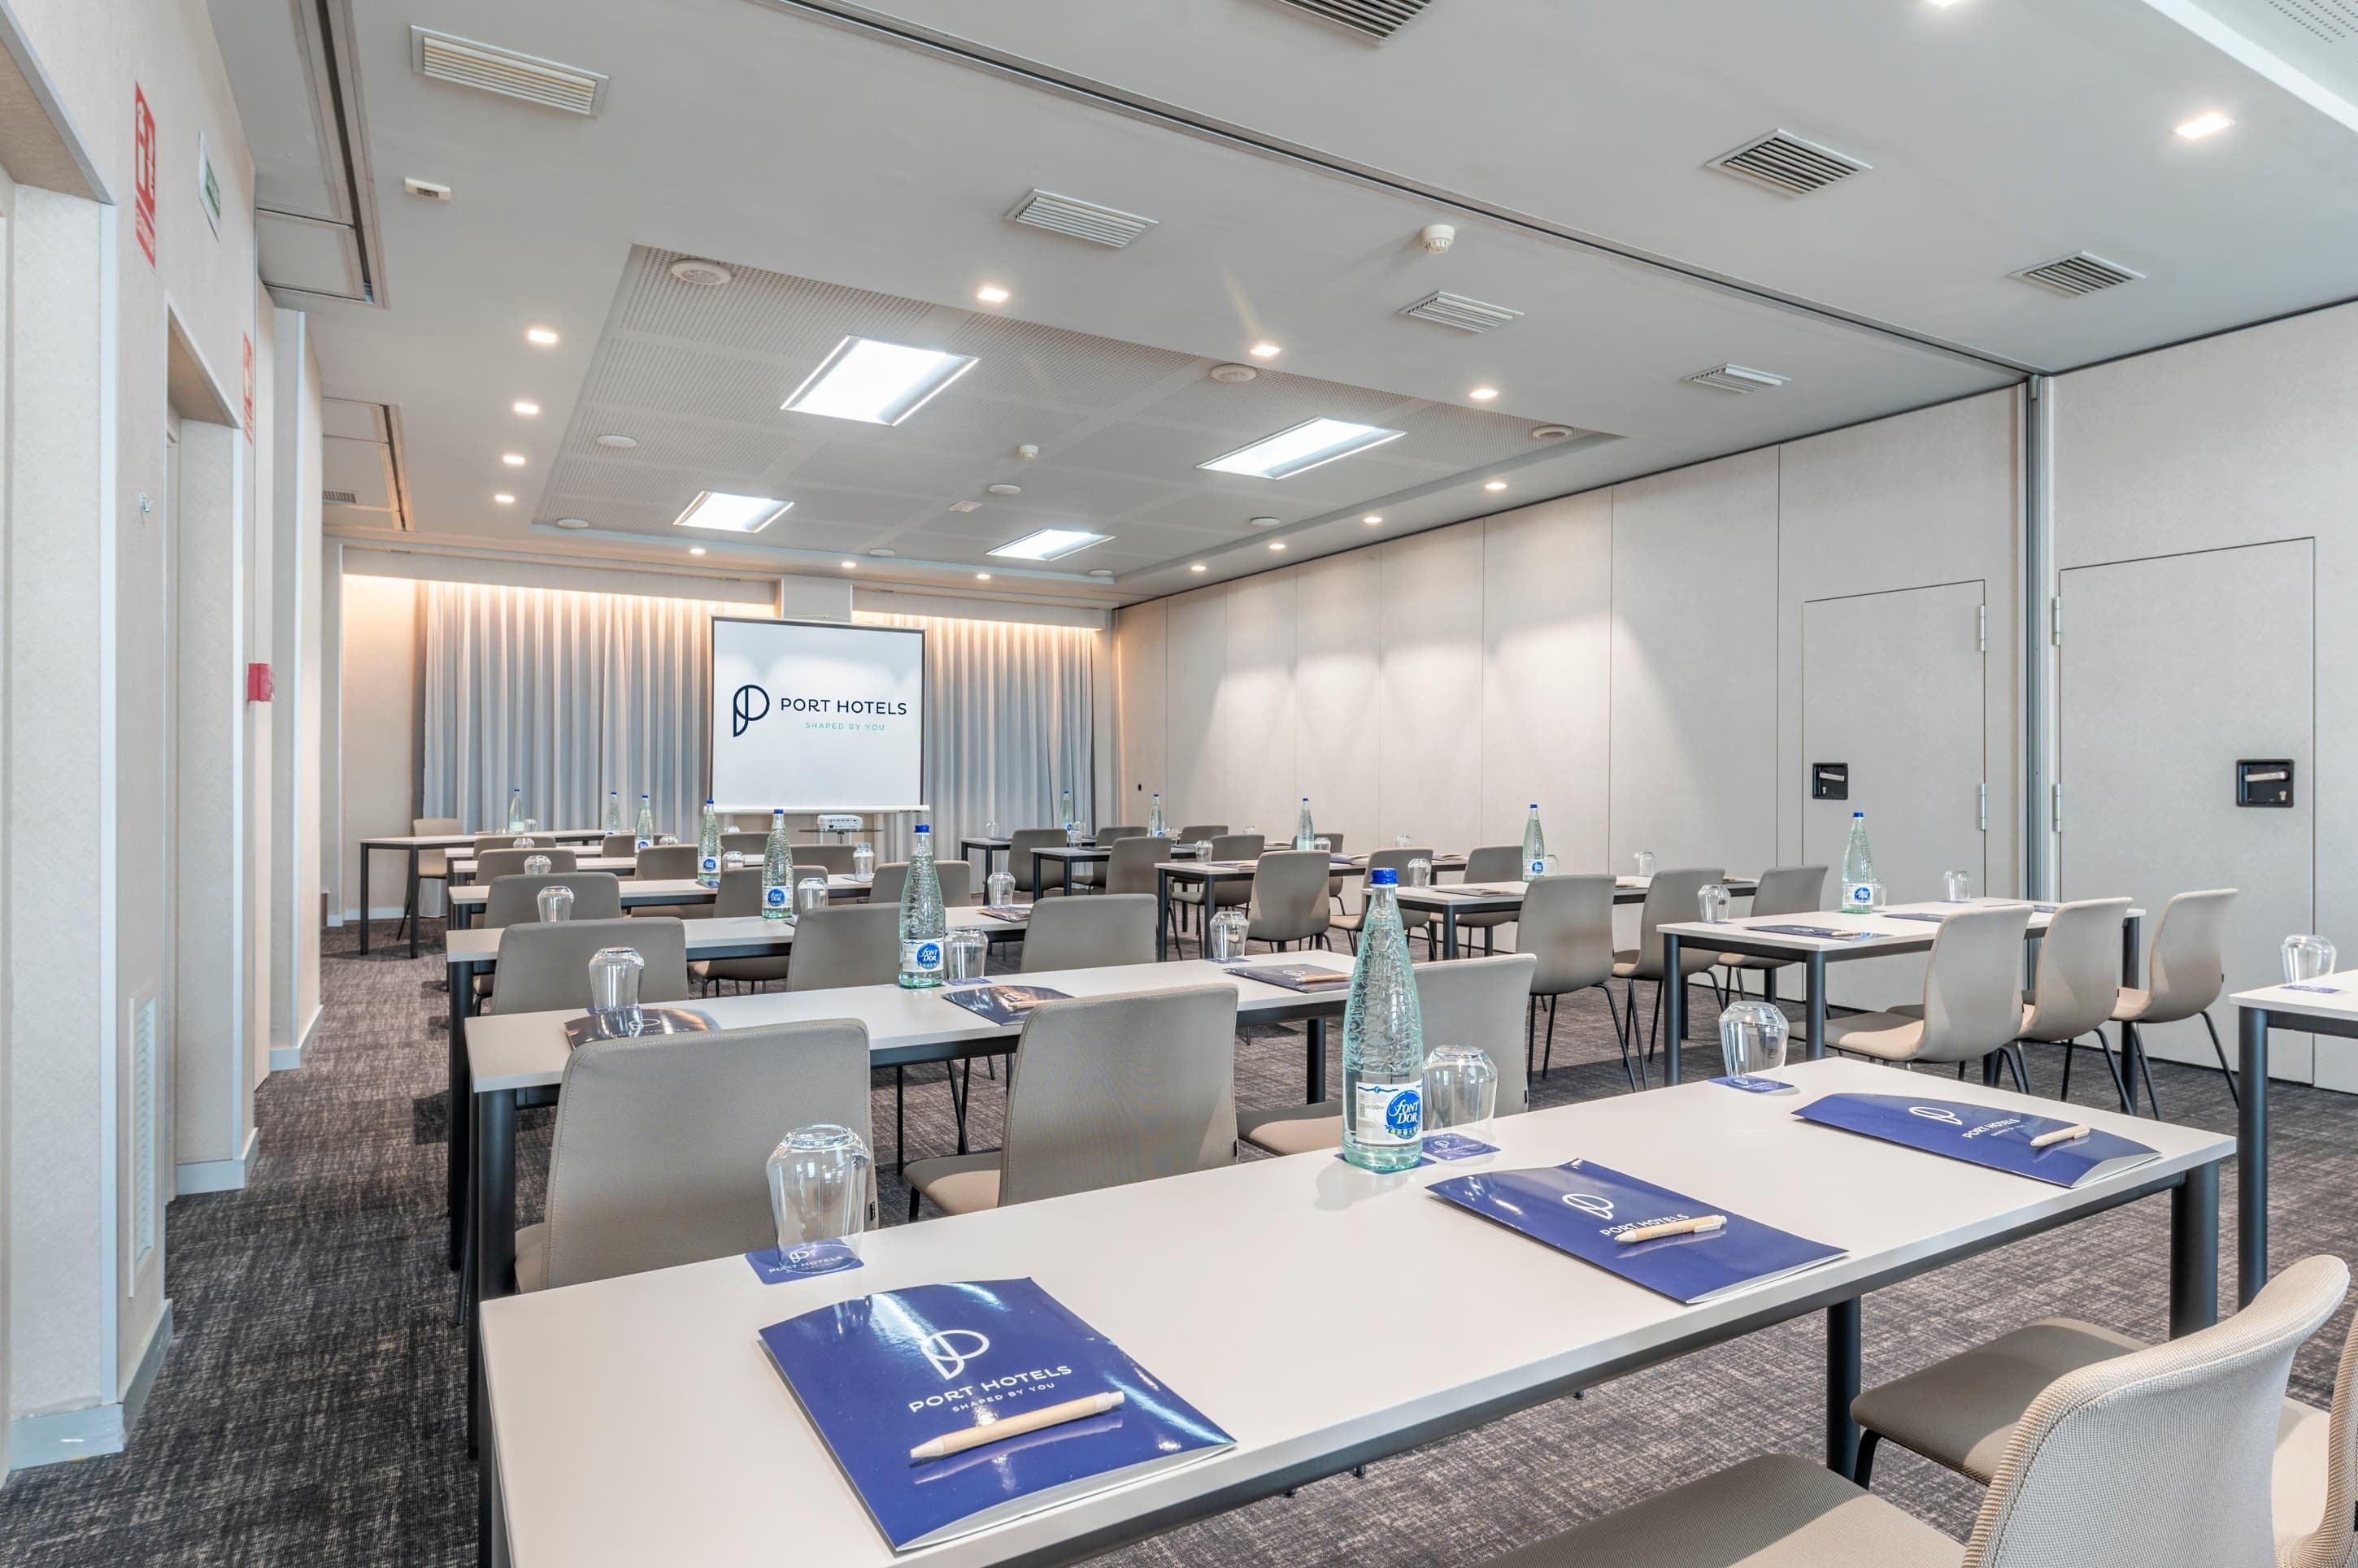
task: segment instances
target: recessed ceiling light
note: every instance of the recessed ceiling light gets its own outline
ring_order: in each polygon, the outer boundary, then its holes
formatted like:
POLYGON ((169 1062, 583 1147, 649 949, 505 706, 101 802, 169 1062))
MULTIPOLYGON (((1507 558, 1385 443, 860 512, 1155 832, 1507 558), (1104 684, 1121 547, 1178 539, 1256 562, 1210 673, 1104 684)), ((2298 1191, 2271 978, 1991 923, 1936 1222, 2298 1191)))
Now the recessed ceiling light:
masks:
POLYGON ((792 507, 793 503, 768 498, 708 492, 700 492, 675 521, 674 525, 748 534, 759 532, 792 507))
POLYGON ((1001 496, 1011 496, 1022 493, 1022 486, 1009 482, 991 483, 986 487, 988 493, 1001 496))
POLYGON ((1929 0, 1929 3, 1937 8, 1946 9, 1959 4, 1961 0, 1929 0))
POLYGON ((869 550, 867 554, 873 557, 887 558, 895 557, 897 553, 894 549, 888 547, 875 547, 869 550))
POLYGON ((708 553, 705 546, 691 546, 687 553, 694 557, 700 557, 708 553))
POLYGON ((1249 351, 1252 357, 1262 359, 1274 358, 1282 352, 1282 347, 1272 342, 1263 341, 1253 344, 1249 351))
POLYGON ((858 563, 850 560, 845 560, 839 563, 841 569, 848 570, 856 569, 858 563))
POLYGON ((1493 386, 1482 385, 1471 389, 1468 395, 1471 399, 1476 401, 1487 401, 1497 398, 1499 390, 1493 386))
POLYGON ((505 505, 513 504, 516 499, 514 494, 506 492, 495 492, 492 497, 495 503, 505 505))
POLYGON ((1109 568, 1093 568, 1087 574, 1094 578, 1111 579, 1116 574, 1109 568))
POLYGON ((616 449, 634 449, 639 443, 636 439, 626 435, 612 433, 597 435, 593 439, 600 446, 616 449))
POLYGON ((511 452, 503 454, 502 460, 506 466, 514 467, 524 466, 526 460, 525 457, 519 453, 511 452))
POLYGON ((991 580, 991 574, 988 572, 978 572, 975 579, 979 581, 987 581, 991 580))
POLYGON ((588 528, 590 524, 587 519, 577 517, 562 517, 555 520, 555 526, 570 530, 579 530, 588 528))
POLYGON ((1040 530, 985 552, 994 557, 1037 561, 1055 560, 1079 551, 1107 539, 1109 535, 1082 530, 1053 527, 1040 530))
POLYGON ((558 344, 559 339, 557 332, 545 328, 535 327, 527 330, 525 335, 528 342, 539 347, 552 347, 558 344))
POLYGON ((1572 427, 1562 425, 1542 425, 1531 428, 1528 433, 1531 438, 1537 440, 1555 440, 1567 438, 1575 433, 1572 427))
POLYGON ((1372 513, 1363 516, 1362 520, 1363 524, 1372 526, 1380 524, 1384 520, 1381 514, 1372 513))
POLYGON ((972 357, 847 336, 781 406, 785 410, 890 426, 899 424, 978 362, 972 357))
POLYGON ((1284 541, 1279 540, 1270 542, 1268 548, 1273 552, 1282 552, 1285 550, 1286 546, 1284 541))
POLYGON ((1261 515, 1249 518, 1249 525, 1256 528, 1265 528, 1276 526, 1282 520, 1274 516, 1261 515))
POLYGON ((1190 569, 1192 573, 1205 573, 1207 569, 1206 563, 1197 562, 1191 565, 1190 569))
POLYGON ((1486 491, 1493 492, 1501 492, 1508 488, 1507 481, 1500 480, 1493 480, 1487 482, 1484 487, 1486 491))
POLYGON ((1279 480, 1401 437, 1403 432, 1326 417, 1317 417, 1198 465, 1204 470, 1279 480))
POLYGON ((2190 140, 2201 139, 2231 126, 2235 123, 2231 117, 2220 112, 2211 111, 2181 123, 2175 127, 2175 132, 2180 137, 2190 140))
POLYGON ((517 400, 513 405, 513 411, 519 416, 536 416, 542 412, 541 406, 530 400, 517 400))
POLYGON ((978 288, 976 297, 979 301, 989 304, 1002 304, 1011 298, 1010 291, 1002 287, 992 285, 984 285, 978 288))

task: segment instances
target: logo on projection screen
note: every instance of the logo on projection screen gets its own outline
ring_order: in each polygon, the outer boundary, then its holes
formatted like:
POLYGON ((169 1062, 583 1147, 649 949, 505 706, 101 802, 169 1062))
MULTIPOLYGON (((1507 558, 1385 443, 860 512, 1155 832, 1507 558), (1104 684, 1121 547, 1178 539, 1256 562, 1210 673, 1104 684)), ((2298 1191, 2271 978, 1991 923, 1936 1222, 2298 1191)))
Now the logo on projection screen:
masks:
POLYGON ((907 716, 909 703, 873 700, 797 697, 775 697, 759 684, 748 683, 738 687, 732 697, 732 738, 741 737, 751 725, 768 716, 774 709, 781 712, 882 716, 907 716))

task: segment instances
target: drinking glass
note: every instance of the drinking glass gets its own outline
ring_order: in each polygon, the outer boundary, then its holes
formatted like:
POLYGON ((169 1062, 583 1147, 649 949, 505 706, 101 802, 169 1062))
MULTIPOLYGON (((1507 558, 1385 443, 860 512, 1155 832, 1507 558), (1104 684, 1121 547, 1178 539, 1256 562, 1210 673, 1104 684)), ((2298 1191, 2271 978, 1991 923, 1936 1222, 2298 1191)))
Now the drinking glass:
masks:
POLYGON ((723 870, 728 871, 742 869, 747 861, 747 856, 741 851, 731 849, 725 852, 723 856, 723 870))
POLYGON ((1209 957, 1215 961, 1233 961, 1245 957, 1249 918, 1242 906, 1232 906, 1216 912, 1209 923, 1209 957))
POLYGON ((1412 835, 1405 833, 1396 834, 1395 840, 1395 848, 1404 849, 1412 846, 1413 839, 1412 835))
POLYGON ((1654 874, 1656 866, 1656 855, 1648 849, 1636 852, 1635 860, 1638 878, 1649 879, 1654 874))
POLYGON ((997 840, 1001 835, 999 822, 993 821, 987 821, 984 827, 984 838, 997 840))
POLYGON ((1085 832, 1083 825, 1076 822, 1065 824, 1065 842, 1067 848, 1079 848, 1084 841, 1085 832))
POLYGON ((1195 841, 1193 848, 1195 860, 1200 862, 1206 862, 1211 859, 1214 848, 1212 840, 1206 838, 1195 841))
POLYGON ((534 840, 530 836, 519 834, 512 841, 511 848, 521 849, 529 849, 536 847, 534 840))
POLYGON ((1561 857, 1552 852, 1541 857, 1542 875, 1552 876, 1558 873, 1561 862, 1561 857))
POLYGON ((643 1018, 639 1000, 640 977, 644 966, 642 955, 627 946, 599 949, 588 965, 590 1015, 599 1022, 600 1033, 607 1038, 635 1036, 643 1032, 643 1018))
POLYGON ((1256 824, 1248 823, 1243 829, 1243 835, 1250 837, 1260 837, 1262 829, 1256 824))
POLYGON ((815 1124, 793 1130, 766 1161, 767 1177, 781 1260, 806 1273, 848 1267, 857 1260, 859 1238, 867 1222, 872 1159, 859 1134, 837 1124, 815 1124))
POLYGON ((1331 853, 1332 849, 1331 840, 1327 837, 1321 836, 1314 838, 1313 847, 1315 851, 1321 853, 1331 853))
POLYGON ((1969 872, 1963 871, 1951 871, 1944 873, 1944 897, 1946 902, 1956 903, 1969 903, 1971 899, 1971 878, 1969 872))
POLYGON ((823 877, 813 875, 803 878, 797 884, 795 895, 795 910, 797 916, 827 908, 829 901, 829 889, 827 881, 823 877))
POLYGON ((1706 884, 1698 889, 1698 903, 1701 921, 1707 924, 1726 924, 1730 904, 1730 892, 1725 885, 1706 884))
POLYGON ((979 981, 985 978, 987 947, 987 939, 980 930, 969 927, 949 931, 945 937, 946 980, 952 984, 979 981))
POLYGON ((1432 886, 1433 871, 1431 860, 1423 858, 1414 858, 1407 862, 1402 873, 1401 886, 1432 886))
POLYGON ((664 834, 658 837, 657 842, 658 846, 676 846, 681 841, 673 834, 664 834))
POLYGON ((1423 1070, 1423 1137, 1444 1131, 1482 1139, 1496 1109, 1498 1073, 1488 1053, 1478 1047, 1445 1044, 1434 1047, 1426 1055, 1423 1070))
POLYGON ((2318 935, 2293 935, 2285 938, 2282 946, 2283 966, 2287 984, 2298 984, 2314 980, 2335 971, 2336 949, 2332 943, 2318 935))
POLYGON ((1015 881, 1011 871, 1001 870, 994 871, 988 877, 986 886, 986 902, 994 906, 1004 907, 1014 903, 1015 881))
POLYGON ((875 851, 871 845, 862 842, 854 846, 852 858, 854 877, 863 881, 872 881, 875 865, 875 851))
POLYGON ((536 894, 537 918, 544 923, 569 921, 575 896, 569 886, 558 884, 542 887, 536 894))
POLYGON ((527 818, 525 824, 526 833, 536 833, 539 829, 539 824, 537 819, 527 818))
POLYGON ((1719 1024, 1725 1072, 1728 1076, 1745 1076, 1777 1071, 1785 1064, 1790 1028, 1783 1012, 1765 1001, 1747 1000, 1731 1004, 1720 1015, 1719 1024))
POLYGON ((528 875, 544 875, 551 872, 552 865, 551 858, 544 854, 528 855, 524 863, 524 872, 528 875))

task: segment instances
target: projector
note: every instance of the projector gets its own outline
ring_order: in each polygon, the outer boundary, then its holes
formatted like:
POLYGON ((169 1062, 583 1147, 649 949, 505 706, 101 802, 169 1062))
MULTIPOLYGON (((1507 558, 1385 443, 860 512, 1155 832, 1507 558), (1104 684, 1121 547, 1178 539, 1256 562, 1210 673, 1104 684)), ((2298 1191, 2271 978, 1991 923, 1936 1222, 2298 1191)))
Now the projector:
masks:
POLYGON ((817 818, 817 826, 822 832, 843 833, 858 831, 865 826, 860 816, 845 814, 819 814, 817 818))

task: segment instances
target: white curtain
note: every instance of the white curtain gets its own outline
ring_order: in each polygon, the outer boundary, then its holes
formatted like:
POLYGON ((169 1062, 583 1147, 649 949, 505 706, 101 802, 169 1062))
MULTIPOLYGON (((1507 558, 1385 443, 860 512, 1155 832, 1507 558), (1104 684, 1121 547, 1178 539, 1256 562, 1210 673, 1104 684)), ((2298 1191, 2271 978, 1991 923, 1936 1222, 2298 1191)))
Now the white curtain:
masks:
POLYGON ((456 816, 472 831, 504 828, 510 789, 522 788, 526 815, 550 829, 600 826, 608 790, 621 792, 626 827, 635 819, 639 793, 650 794, 657 829, 693 841, 705 788, 710 619, 747 613, 744 605, 660 598, 439 582, 426 584, 424 815, 456 816))
POLYGON ((1004 831, 1055 823, 1061 790, 1071 788, 1077 817, 1093 822, 1093 658, 1098 633, 1090 629, 1002 622, 858 612, 854 620, 871 624, 923 627, 926 636, 925 790, 940 855, 954 859, 959 837, 979 836, 992 820, 1004 831))

